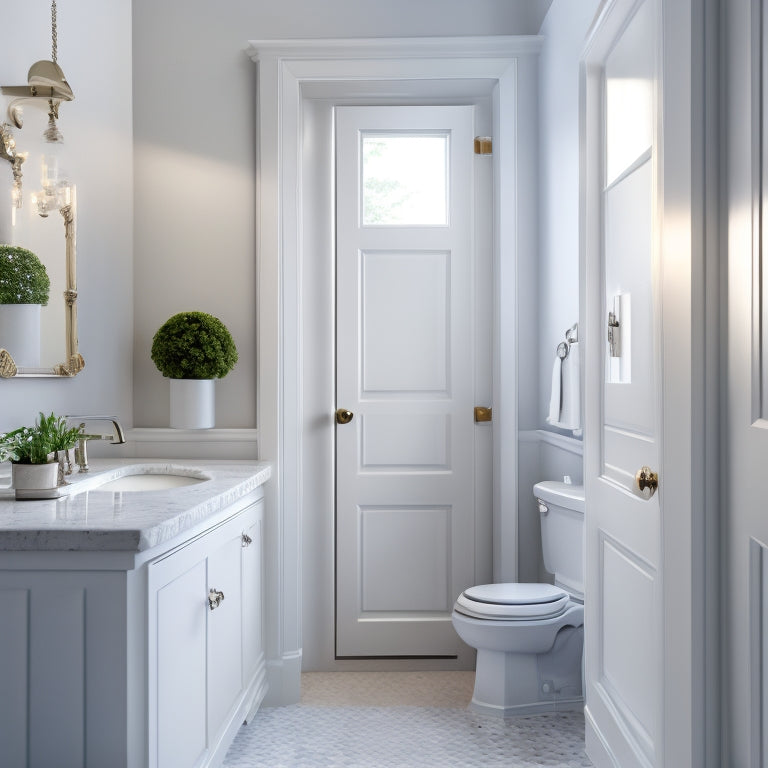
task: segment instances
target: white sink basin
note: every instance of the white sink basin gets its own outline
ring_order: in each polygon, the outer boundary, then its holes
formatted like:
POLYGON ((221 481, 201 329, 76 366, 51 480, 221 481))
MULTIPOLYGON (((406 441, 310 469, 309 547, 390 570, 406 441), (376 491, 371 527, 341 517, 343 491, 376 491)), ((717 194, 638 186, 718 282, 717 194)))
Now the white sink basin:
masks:
POLYGON ((190 469, 168 465, 138 464, 125 467, 117 472, 110 472, 101 482, 97 477, 85 482, 83 490, 111 492, 127 492, 160 491, 198 484, 210 479, 208 475, 196 469, 190 469))
POLYGON ((170 474, 137 474, 121 477, 98 485, 94 490, 100 491, 121 492, 150 491, 158 491, 196 484, 203 482, 205 478, 170 474))

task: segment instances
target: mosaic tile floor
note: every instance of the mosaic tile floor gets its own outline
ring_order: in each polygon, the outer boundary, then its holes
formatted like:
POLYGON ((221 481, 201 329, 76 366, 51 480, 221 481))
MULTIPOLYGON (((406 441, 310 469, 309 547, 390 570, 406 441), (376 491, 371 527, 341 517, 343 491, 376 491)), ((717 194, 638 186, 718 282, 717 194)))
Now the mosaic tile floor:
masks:
POLYGON ((302 703, 293 706, 261 709, 249 724, 240 730, 225 759, 224 768, 493 768, 532 768, 539 765, 554 768, 583 768, 591 765, 584 752, 584 723, 582 713, 559 713, 502 720, 472 713, 465 708, 471 697, 474 673, 455 672, 379 673, 341 672, 337 673, 305 673, 302 677, 302 703))

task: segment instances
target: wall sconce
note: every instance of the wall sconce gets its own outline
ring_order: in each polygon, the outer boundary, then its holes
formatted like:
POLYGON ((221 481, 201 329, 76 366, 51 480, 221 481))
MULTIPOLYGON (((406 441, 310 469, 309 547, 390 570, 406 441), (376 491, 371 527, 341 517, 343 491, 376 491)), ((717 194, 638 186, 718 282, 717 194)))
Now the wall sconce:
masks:
POLYGON ((41 181, 42 189, 33 196, 39 214, 44 217, 52 210, 58 210, 72 202, 72 186, 63 167, 61 156, 63 137, 57 125, 59 106, 62 101, 74 100, 74 95, 57 61, 57 37, 56 0, 52 0, 51 9, 52 60, 36 61, 29 70, 27 86, 1 86, 0 91, 4 95, 14 97, 8 107, 8 114, 13 126, 6 123, 0 124, 0 158, 4 158, 12 164, 14 178, 13 203, 17 208, 21 208, 21 166, 26 158, 26 153, 18 153, 11 127, 22 128, 22 108, 25 103, 46 104, 48 109, 48 126, 43 135, 45 147, 41 162, 41 181))

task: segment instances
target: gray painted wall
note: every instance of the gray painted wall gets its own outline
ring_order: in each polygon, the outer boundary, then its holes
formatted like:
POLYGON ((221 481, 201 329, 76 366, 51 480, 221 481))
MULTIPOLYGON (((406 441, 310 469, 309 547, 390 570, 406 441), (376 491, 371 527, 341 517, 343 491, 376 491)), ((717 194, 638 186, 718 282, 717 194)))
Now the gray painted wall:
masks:
POLYGON ((168 387, 148 357, 153 333, 170 314, 186 309, 200 309, 217 315, 230 327, 241 355, 237 368, 217 385, 217 427, 256 427, 256 286, 254 202, 254 129, 255 67, 244 52, 248 39, 330 37, 536 34, 550 0, 479 0, 470 4, 460 0, 394 0, 384 3, 367 0, 337 0, 319 5, 311 0, 294 0, 270 5, 243 0, 234 0, 224 6, 198 0, 134 0, 135 266, 134 408, 136 426, 157 427, 168 425, 168 387))

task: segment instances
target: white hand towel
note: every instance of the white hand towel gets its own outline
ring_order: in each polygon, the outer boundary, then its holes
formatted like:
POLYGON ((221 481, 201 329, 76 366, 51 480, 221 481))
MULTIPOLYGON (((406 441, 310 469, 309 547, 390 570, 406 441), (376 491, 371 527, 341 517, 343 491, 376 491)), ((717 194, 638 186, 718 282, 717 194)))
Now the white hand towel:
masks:
POLYGON ((560 421, 564 429, 575 430, 581 430, 580 397, 580 346, 578 342, 570 344, 568 357, 564 360, 563 377, 563 405, 560 416, 560 421))
POLYGON ((563 360, 556 359, 556 363, 562 363, 562 377, 558 371, 557 383, 554 375, 557 365, 553 368, 552 388, 553 392, 550 403, 550 413, 547 418, 547 422, 558 428, 570 430, 580 433, 581 429, 580 406, 580 347, 578 342, 572 342, 569 347, 568 356, 563 360), (555 400, 555 392, 557 388, 558 400, 555 400))
POLYGON ((561 404, 561 399, 562 393, 561 389, 562 369, 563 362, 559 356, 556 356, 554 361, 551 380, 551 395, 547 422, 557 425, 560 420, 561 404))

